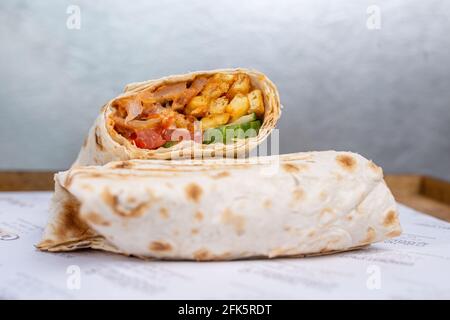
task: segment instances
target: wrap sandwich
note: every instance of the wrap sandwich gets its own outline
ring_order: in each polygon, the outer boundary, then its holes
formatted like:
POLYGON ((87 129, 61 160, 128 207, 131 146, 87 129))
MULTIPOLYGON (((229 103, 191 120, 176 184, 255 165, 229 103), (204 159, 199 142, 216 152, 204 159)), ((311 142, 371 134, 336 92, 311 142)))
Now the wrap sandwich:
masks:
POLYGON ((117 161, 101 166, 76 167, 55 175, 56 188, 51 207, 52 216, 37 247, 42 250, 55 251, 67 251, 83 248, 99 249, 146 258, 201 260, 226 260, 257 257, 276 257, 324 254, 354 249, 398 235, 401 231, 394 199, 383 179, 382 169, 358 154, 347 152, 325 151, 242 159, 225 159, 154 161, 142 160, 117 161))
POLYGON ((108 102, 102 109, 84 142, 74 166, 101 165, 111 161, 135 159, 169 159, 218 157, 222 155, 229 157, 241 157, 246 155, 267 137, 280 117, 281 109, 278 92, 274 84, 263 74, 255 70, 241 69, 223 69, 219 70, 203 71, 166 77, 161 79, 127 85, 124 93, 108 102))

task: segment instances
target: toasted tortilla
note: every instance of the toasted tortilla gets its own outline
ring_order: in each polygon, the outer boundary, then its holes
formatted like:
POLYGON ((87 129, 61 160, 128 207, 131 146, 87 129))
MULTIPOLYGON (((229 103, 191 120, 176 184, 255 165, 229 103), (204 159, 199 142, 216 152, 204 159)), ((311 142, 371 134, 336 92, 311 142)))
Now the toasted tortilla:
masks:
POLYGON ((358 154, 347 152, 324 151, 245 159, 225 159, 161 161, 135 160, 112 162, 102 166, 75 167, 55 175, 56 188, 51 207, 52 214, 41 241, 37 246, 40 250, 67 251, 82 248, 93 248, 146 258, 196 260, 227 260, 260 257, 277 257, 315 255, 350 250, 399 235, 401 230, 394 198, 384 181, 381 168, 358 154))
POLYGON ((281 106, 277 87, 262 72, 240 68, 238 69, 225 69, 193 72, 188 74, 168 76, 160 79, 131 84, 127 85, 123 94, 111 100, 101 108, 101 111, 90 130, 73 166, 102 165, 112 161, 136 159, 182 159, 219 157, 223 156, 232 157, 244 157, 259 144, 265 140, 275 126, 281 114, 281 106), (161 85, 186 81, 192 81, 195 77, 203 75, 207 76, 219 73, 235 74, 243 73, 249 76, 253 87, 260 89, 263 95, 265 111, 262 125, 256 137, 241 139, 231 144, 216 143, 210 144, 204 144, 190 140, 183 141, 169 148, 160 147, 154 150, 143 149, 139 148, 114 130, 113 123, 110 116, 115 112, 112 104, 114 100, 133 95, 144 90, 155 88, 161 85))

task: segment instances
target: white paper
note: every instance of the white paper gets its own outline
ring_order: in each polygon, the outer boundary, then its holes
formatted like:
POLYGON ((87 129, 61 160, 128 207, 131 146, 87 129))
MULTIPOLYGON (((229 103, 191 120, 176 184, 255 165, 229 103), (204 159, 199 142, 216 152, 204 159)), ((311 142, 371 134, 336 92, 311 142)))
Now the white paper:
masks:
POLYGON ((68 299, 166 299, 333 299, 337 298, 372 299, 391 298, 406 299, 450 299, 450 223, 425 215, 399 204, 400 218, 404 232, 401 236, 381 243, 375 244, 366 249, 326 256, 302 258, 221 262, 186 262, 144 261, 119 255, 92 250, 63 253, 40 252, 33 247, 39 240, 48 218, 48 206, 51 192, 34 192, 24 193, 0 192, 0 299, 17 299, 30 298, 51 299, 55 298, 68 299))

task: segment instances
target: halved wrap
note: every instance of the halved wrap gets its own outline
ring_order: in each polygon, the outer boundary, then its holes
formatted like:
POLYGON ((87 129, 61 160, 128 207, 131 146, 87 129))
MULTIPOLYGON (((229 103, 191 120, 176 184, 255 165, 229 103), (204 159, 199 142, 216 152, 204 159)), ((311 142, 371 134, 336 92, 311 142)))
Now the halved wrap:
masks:
POLYGON ((38 249, 52 251, 65 251, 88 247, 142 257, 166 259, 222 260, 257 257, 299 256, 349 250, 399 235, 401 231, 394 199, 383 179, 382 169, 358 154, 347 152, 325 151, 245 159, 229 159, 154 161, 136 160, 112 162, 103 166, 76 167, 55 176, 56 190, 52 203, 52 215, 38 249))
POLYGON ((223 69, 219 70, 203 71, 166 77, 161 79, 127 85, 124 93, 108 102, 104 107, 90 130, 74 165, 102 165, 111 161, 135 159, 169 159, 219 157, 223 154, 235 157, 245 156, 270 134, 281 114, 281 108, 277 88, 265 75, 255 70, 241 69, 223 69))

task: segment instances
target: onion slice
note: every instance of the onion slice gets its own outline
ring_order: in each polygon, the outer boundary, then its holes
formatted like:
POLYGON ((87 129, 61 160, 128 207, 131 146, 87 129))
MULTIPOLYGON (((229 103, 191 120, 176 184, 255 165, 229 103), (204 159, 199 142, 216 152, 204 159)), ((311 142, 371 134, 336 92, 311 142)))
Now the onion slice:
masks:
POLYGON ((129 122, 129 121, 133 120, 141 114, 143 110, 143 107, 140 101, 135 100, 131 100, 128 104, 126 108, 127 111, 127 115, 125 119, 125 122, 129 122))

